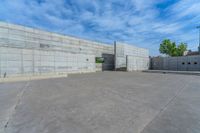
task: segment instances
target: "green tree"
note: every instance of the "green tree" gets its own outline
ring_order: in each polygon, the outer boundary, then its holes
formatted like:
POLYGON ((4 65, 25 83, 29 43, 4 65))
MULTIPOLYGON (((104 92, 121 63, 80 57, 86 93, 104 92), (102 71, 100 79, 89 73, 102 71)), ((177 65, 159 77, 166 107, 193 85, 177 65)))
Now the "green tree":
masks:
POLYGON ((169 39, 165 39, 165 41, 164 39, 160 45, 160 48, 159 49, 160 53, 165 54, 171 56, 182 56, 185 50, 186 52, 187 48, 187 45, 185 43, 181 43, 177 46, 175 42, 171 42, 169 39))
POLYGON ((177 56, 182 56, 183 54, 187 49, 187 44, 185 43, 180 43, 177 47, 177 56))

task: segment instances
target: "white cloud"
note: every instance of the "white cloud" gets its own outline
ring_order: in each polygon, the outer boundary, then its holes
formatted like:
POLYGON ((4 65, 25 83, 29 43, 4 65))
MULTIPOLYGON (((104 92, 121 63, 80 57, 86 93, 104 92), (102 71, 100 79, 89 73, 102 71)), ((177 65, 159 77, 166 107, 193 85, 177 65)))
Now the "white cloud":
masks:
POLYGON ((163 0, 128 0, 125 2, 121 0, 103 0, 99 1, 95 0, 67 0, 69 1, 61 0, 47 0, 39 3, 34 0, 11 0, 13 1, 6 0, 2 0, 0 7, 0 19, 6 21, 21 24, 37 27, 54 31, 91 39, 101 41, 112 43, 113 40, 125 41, 125 42, 150 49, 153 55, 158 54, 158 47, 161 40, 167 38, 173 39, 179 42, 187 42, 190 48, 194 49, 197 41, 197 38, 195 29, 191 29, 190 25, 195 26, 199 22, 200 16, 200 0, 181 0, 165 9, 160 9, 158 9, 155 5, 167 1, 163 0), (165 14, 160 14, 161 10, 165 14), (188 17, 190 19, 183 19, 188 17))
POLYGON ((195 15, 199 15, 200 11, 200 1, 198 0, 182 0, 178 2, 171 7, 169 8, 173 8, 171 10, 172 14, 175 14, 176 17, 179 18, 187 16, 195 15))

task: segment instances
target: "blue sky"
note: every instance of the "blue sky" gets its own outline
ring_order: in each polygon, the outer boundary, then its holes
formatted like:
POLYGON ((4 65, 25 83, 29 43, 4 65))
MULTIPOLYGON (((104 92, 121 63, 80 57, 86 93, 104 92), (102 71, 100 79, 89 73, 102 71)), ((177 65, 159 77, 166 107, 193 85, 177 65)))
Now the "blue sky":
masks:
POLYGON ((189 49, 196 50, 198 45, 198 30, 194 28, 200 23, 200 0, 125 0, 127 1, 121 0, 0 0, 0 20, 12 23, 35 27, 50 31, 56 32, 83 38, 107 43, 112 44, 115 40, 150 49, 150 55, 158 55, 159 44, 163 39, 168 38, 179 43, 184 42, 188 44, 189 49))

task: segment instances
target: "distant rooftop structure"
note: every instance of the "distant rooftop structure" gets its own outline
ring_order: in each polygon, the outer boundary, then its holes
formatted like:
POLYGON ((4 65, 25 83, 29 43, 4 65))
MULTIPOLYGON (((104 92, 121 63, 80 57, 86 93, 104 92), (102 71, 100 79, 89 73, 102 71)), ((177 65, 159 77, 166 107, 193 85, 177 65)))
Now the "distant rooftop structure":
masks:
POLYGON ((184 56, 191 56, 196 55, 200 55, 200 52, 198 51, 193 51, 189 50, 184 52, 184 56))

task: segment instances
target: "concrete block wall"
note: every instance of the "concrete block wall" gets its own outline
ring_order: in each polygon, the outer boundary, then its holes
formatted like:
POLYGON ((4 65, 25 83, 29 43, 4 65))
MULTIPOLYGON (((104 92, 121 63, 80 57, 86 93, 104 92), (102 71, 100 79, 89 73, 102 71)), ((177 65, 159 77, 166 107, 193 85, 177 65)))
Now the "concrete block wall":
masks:
MULTIPOLYGON (((113 55, 114 57, 114 49, 113 45, 105 44, 97 42, 71 37, 49 32, 23 26, 0 22, 0 37, 1 61, 0 59, 1 65, 1 77, 6 74, 8 76, 15 75, 34 74, 38 74, 54 72, 84 72, 88 71, 90 72, 95 71, 95 57, 101 57, 106 55, 104 54, 113 55)), ((108 62, 108 61, 103 65, 113 65, 112 61, 108 62)))
POLYGON ((100 65, 96 65, 98 70, 112 70, 116 67, 116 68, 120 68, 127 67, 127 56, 138 57, 133 59, 141 60, 142 62, 137 61, 138 64, 136 65, 132 61, 132 57, 128 58, 129 62, 129 66, 135 65, 134 70, 136 66, 137 70, 144 69, 143 62, 149 56, 148 50, 125 44, 119 43, 117 42, 115 45, 116 49, 114 49, 114 45, 112 45, 91 41, 77 38, 69 36, 62 35, 41 30, 23 26, 8 23, 0 22, 0 76, 2 77, 16 75, 33 75, 49 73, 60 73, 83 72, 91 72, 96 71, 95 57, 103 57, 105 62, 100 65))
POLYGON ((156 70, 167 70, 184 71, 200 71, 200 55, 196 55, 194 56, 189 56, 173 57, 157 57, 151 58, 151 69, 156 70))
POLYGON ((118 69, 121 70, 135 71, 140 70, 147 70, 149 67, 149 51, 146 49, 137 47, 132 45, 128 45, 123 43, 115 42, 115 69, 118 70, 118 69))
POLYGON ((49 51, 33 49, 10 48, 8 47, 0 47, 0 77, 3 78, 15 76, 36 75, 41 75, 49 73, 61 74, 68 73, 89 72, 94 72, 95 70, 95 56, 93 55, 68 53, 59 51, 49 51))
POLYGON ((12 47, 32 49, 44 49, 61 51, 73 53, 86 54, 92 54, 98 57, 98 56, 102 56, 103 53, 110 54, 114 54, 114 49, 113 45, 110 45, 102 43, 86 40, 73 37, 66 36, 58 34, 40 30, 22 26, 10 24, 8 23, 0 22, 0 46, 12 47))
POLYGON ((153 57, 155 58, 150 58, 150 69, 158 70, 162 68, 163 70, 163 63, 164 65, 163 60, 165 59, 158 57, 153 57))
POLYGON ((103 71, 102 64, 100 63, 96 63, 96 72, 98 72, 103 71))
POLYGON ((137 71, 148 70, 149 69, 149 65, 150 59, 145 57, 130 56, 127 56, 127 71, 137 71))

